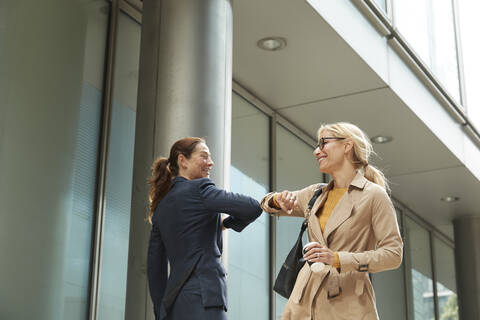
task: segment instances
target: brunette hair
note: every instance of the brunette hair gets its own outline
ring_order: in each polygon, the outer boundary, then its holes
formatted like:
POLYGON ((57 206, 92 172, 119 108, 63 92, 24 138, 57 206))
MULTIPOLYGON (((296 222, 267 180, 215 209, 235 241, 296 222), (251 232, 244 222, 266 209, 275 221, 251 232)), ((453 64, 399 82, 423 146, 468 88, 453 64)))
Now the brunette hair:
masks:
POLYGON ((322 132, 327 131, 331 132, 334 137, 344 138, 348 138, 352 140, 354 144, 352 158, 353 156, 352 163, 356 169, 363 169, 365 178, 383 187, 388 193, 390 190, 387 179, 385 177, 382 171, 369 163, 370 157, 375 154, 375 153, 368 137, 360 128, 353 124, 345 122, 337 122, 339 123, 326 124, 322 125, 318 130, 317 136, 319 137, 322 132))
POLYGON ((204 139, 196 137, 186 137, 175 142, 171 148, 170 153, 168 158, 162 157, 157 158, 153 163, 152 168, 152 175, 148 182, 150 185, 148 196, 149 196, 149 212, 148 221, 152 224, 152 217, 157 206, 161 199, 167 194, 171 187, 171 182, 173 178, 179 174, 178 157, 182 153, 186 158, 190 158, 190 157, 198 143, 205 143, 204 139))

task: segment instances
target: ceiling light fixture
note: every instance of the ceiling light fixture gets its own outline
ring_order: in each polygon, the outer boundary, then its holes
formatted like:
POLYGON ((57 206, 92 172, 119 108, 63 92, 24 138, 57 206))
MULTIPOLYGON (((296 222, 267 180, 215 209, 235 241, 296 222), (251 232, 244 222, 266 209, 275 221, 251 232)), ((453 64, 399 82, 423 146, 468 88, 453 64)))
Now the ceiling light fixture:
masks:
POLYGON ((379 135, 372 138, 371 139, 372 142, 376 144, 382 144, 390 142, 394 139, 393 138, 389 136, 383 136, 379 135))
POLYGON ((286 39, 281 37, 267 37, 262 39, 258 40, 257 45, 260 48, 264 50, 271 51, 277 51, 282 49, 286 47, 286 39))
POLYGON ((459 197, 453 196, 444 196, 446 197, 442 197, 441 200, 445 202, 452 203, 450 202, 455 202, 459 200, 459 197))

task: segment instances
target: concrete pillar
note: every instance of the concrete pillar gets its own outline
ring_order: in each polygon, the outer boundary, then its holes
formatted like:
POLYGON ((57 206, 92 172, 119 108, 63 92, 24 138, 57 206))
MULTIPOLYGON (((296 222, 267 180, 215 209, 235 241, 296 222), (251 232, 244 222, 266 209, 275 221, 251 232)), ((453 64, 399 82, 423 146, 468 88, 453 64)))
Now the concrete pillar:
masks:
POLYGON ((461 320, 480 319, 480 217, 467 216, 469 217, 461 217, 454 220, 455 249, 456 269, 458 290, 459 314, 461 320))
POLYGON ((146 181, 150 174, 150 167, 155 157, 168 155, 171 144, 184 136, 199 136, 205 138, 212 154, 215 166, 212 172, 212 179, 221 187, 225 181, 225 173, 229 166, 231 118, 232 18, 231 0, 144 0, 143 5, 142 32, 134 163, 132 210, 130 230, 129 263, 127 285, 126 319, 153 319, 153 309, 151 305, 146 276, 146 255, 150 228, 146 221, 148 209, 146 181))

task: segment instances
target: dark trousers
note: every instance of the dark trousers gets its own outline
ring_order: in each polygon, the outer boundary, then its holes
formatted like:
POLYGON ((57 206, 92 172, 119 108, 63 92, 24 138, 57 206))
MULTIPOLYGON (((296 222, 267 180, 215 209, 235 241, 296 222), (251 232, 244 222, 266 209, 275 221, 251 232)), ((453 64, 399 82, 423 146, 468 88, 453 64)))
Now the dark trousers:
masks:
POLYGON ((202 303, 201 289, 198 278, 194 275, 192 275, 182 288, 175 301, 167 317, 168 320, 227 320, 226 313, 224 307, 204 307, 202 303))

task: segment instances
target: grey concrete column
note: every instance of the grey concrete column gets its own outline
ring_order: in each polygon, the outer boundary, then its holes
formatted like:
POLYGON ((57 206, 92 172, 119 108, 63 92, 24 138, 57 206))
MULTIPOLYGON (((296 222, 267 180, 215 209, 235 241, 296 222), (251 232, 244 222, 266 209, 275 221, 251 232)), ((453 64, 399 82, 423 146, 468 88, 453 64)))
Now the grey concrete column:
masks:
POLYGON ((459 314, 461 320, 467 320, 480 319, 480 217, 462 217, 454 220, 455 249, 456 269, 458 290, 459 314))
POLYGON ((212 154, 215 166, 212 172, 212 178, 218 186, 223 186, 225 177, 224 172, 229 166, 229 160, 231 102, 232 34, 232 9, 230 0, 144 0, 143 5, 142 32, 135 145, 132 210, 130 233, 129 260, 127 286, 126 319, 153 319, 152 309, 146 277, 146 257, 149 235, 149 225, 145 222, 148 212, 147 191, 146 181, 150 174, 150 167, 154 159, 159 156, 168 156, 170 147, 176 140, 188 136, 199 136, 205 138, 212 154))

